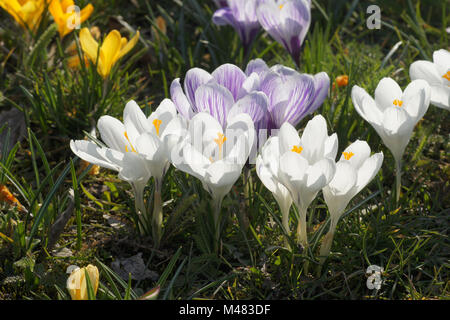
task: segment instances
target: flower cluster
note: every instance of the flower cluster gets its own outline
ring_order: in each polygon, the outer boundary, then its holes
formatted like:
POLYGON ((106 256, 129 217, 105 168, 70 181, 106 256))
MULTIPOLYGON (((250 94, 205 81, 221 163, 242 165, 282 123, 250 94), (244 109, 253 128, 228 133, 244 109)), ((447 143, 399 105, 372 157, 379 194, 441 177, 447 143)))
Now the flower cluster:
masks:
MULTIPOLYGON (((385 155, 382 151, 373 153, 368 143, 359 139, 340 148, 338 134, 330 131, 326 116, 319 111, 330 93, 330 77, 325 71, 309 75, 278 63, 269 67, 264 60, 258 58, 249 61, 244 69, 230 62, 217 66, 212 72, 196 67, 189 69, 182 78, 174 78, 170 85, 170 98, 164 98, 148 116, 134 100, 126 102, 121 120, 105 114, 95 118, 99 139, 93 133, 88 140, 71 140, 69 145, 72 152, 84 161, 117 172, 119 178, 130 185, 134 196, 135 222, 140 236, 150 235, 155 249, 160 246, 164 232, 163 193, 164 180, 170 167, 196 178, 211 197, 213 221, 214 251, 219 252, 224 221, 221 214, 223 201, 246 169, 248 174, 254 164, 260 182, 272 193, 280 209, 286 247, 293 251, 291 235, 304 250, 310 248, 307 224, 309 209, 320 193, 329 213, 329 230, 322 239, 320 250, 321 264, 329 255, 338 223, 350 203, 376 176, 382 167, 385 155), (153 181, 153 211, 145 196, 145 189, 153 181), (293 220, 297 222, 295 234, 291 233, 293 220), (297 216, 291 220, 292 206, 297 216)), ((351 98, 355 112, 371 125, 395 160, 396 172, 396 199, 398 204, 401 192, 401 164, 403 155, 418 122, 423 118, 431 104, 450 111, 450 52, 442 48, 434 52, 432 61, 415 61, 409 68, 410 82, 403 91, 394 79, 387 77, 380 80, 372 97, 362 86, 352 85, 351 98)), ((301 49, 311 22, 311 0, 214 0, 217 9, 211 18, 216 25, 231 25, 238 33, 246 53, 262 28, 285 48, 299 67, 301 49)), ((92 65, 94 78, 106 85, 118 62, 136 46, 141 35, 138 30, 129 40, 114 29, 102 37, 98 28, 93 25, 74 32, 72 41, 66 49, 68 66, 75 68, 92 65)), ((46 13, 52 16, 53 37, 59 32, 59 43, 93 14, 94 7, 88 3, 78 14, 73 12, 74 0, 0 0, 0 5, 24 28, 34 35, 38 31, 46 13)), ((97 292, 99 273, 96 267, 89 265, 84 268, 72 268, 66 284, 72 299, 83 300, 97 292)), ((348 75, 337 76, 331 88, 335 93, 351 83, 348 75)), ((23 208, 5 186, 0 185, 0 199, 23 208)))

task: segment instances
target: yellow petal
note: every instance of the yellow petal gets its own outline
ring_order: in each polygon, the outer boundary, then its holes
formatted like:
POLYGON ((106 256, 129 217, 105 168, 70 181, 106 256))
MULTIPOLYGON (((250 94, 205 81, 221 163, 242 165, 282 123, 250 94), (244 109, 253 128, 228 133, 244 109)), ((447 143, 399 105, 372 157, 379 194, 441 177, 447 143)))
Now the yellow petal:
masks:
POLYGON ((49 5, 48 9, 55 20, 56 23, 56 20, 60 20, 63 15, 64 17, 64 12, 62 7, 60 1, 56 0, 53 0, 49 5))
POLYGON ((106 37, 101 46, 100 51, 100 58, 102 66, 101 71, 101 75, 105 78, 110 72, 113 65, 117 60, 116 57, 120 51, 121 41, 121 37, 120 33, 116 30, 112 30, 106 37))
POLYGON ((86 267, 86 271, 88 272, 89 278, 93 288, 94 293, 96 295, 99 284, 99 272, 97 267, 90 264, 86 267))
POLYGON ((117 60, 119 59, 128 53, 136 44, 138 40, 140 35, 139 31, 137 31, 137 32, 133 38, 121 49, 119 54, 117 58, 117 60))
POLYGON ((88 28, 82 28, 80 32, 80 43, 83 51, 89 58, 93 63, 97 63, 98 42, 93 38, 88 28))
POLYGON ((82 23, 90 17, 93 12, 94 8, 93 5, 89 4, 88 4, 81 10, 80 15, 80 23, 82 23))
POLYGON ((99 281, 99 273, 97 267, 89 265, 83 268, 78 268, 72 271, 72 272, 67 280, 66 286, 73 301, 74 300, 88 300, 87 287, 87 282, 85 277, 86 271, 88 275, 95 295, 97 292, 99 281))
POLYGON ((63 11, 65 12, 63 13, 67 13, 67 9, 71 6, 74 6, 74 1, 72 0, 58 0, 58 2, 61 2, 61 6, 63 11))

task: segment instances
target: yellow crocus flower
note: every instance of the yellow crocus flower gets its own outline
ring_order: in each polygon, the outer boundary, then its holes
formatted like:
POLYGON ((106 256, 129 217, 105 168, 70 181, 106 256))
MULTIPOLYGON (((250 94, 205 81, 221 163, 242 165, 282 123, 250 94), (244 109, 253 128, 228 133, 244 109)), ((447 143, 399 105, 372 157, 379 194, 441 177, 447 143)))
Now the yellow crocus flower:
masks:
POLYGON ((89 276, 90 281, 95 295, 99 285, 99 272, 97 267, 90 264, 86 267, 80 268, 75 268, 71 273, 67 281, 67 288, 71 296, 72 300, 88 300, 87 285, 85 276, 86 272, 89 276))
MULTIPOLYGON (((72 41, 68 47, 66 48, 65 52, 68 57, 67 60, 68 67, 72 69, 78 69, 81 65, 79 57, 77 51, 77 46, 75 41, 72 41)), ((93 36, 97 41, 101 36, 99 28, 96 26, 90 27, 90 31, 93 36)), ((87 57, 85 55, 84 58, 84 63, 87 67, 89 65, 89 61, 87 57)))
POLYGON ((75 5, 73 0, 52 0, 49 6, 49 10, 54 19, 55 23, 57 24, 59 33, 61 38, 62 38, 71 32, 75 28, 77 23, 82 23, 89 18, 95 8, 90 4, 86 5, 79 13, 79 22, 73 9, 75 5))
POLYGON ((120 35, 119 31, 113 30, 107 35, 99 49, 99 44, 93 37, 88 28, 82 28, 80 35, 80 43, 83 51, 93 63, 97 63, 97 71, 104 79, 108 77, 114 64, 122 57, 130 51, 136 44, 139 38, 139 30, 130 41, 120 35), (97 55, 98 51, 100 55, 97 60, 97 55))
POLYGON ((0 0, 0 6, 4 9, 24 28, 34 32, 38 26, 41 20, 43 13, 48 1, 46 0, 0 0))

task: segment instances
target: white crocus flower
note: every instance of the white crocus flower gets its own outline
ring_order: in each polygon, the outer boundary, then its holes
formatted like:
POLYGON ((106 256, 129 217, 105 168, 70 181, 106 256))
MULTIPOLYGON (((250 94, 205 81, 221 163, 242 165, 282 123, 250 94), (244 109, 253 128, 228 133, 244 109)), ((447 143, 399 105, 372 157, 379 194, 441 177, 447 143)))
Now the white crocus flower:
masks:
POLYGON ((431 104, 443 109, 450 110, 450 52, 444 49, 441 49, 433 52, 433 62, 429 61, 421 60, 413 62, 410 66, 409 72, 411 80, 422 79, 426 81, 431 86, 431 104))
POLYGON ((352 100, 356 110, 360 115, 363 118, 372 125, 385 144, 391 150, 396 162, 397 203, 399 199, 401 184, 401 158, 410 139, 415 126, 424 115, 429 107, 430 99, 430 87, 426 81, 422 80, 415 80, 410 83, 403 92, 397 83, 392 78, 383 78, 379 83, 375 91, 375 100, 363 89, 358 86, 352 87, 352 100))
POLYGON ((289 220, 289 213, 292 201, 289 191, 280 181, 279 174, 279 161, 280 157, 279 142, 279 136, 271 136, 262 147, 261 151, 256 160, 256 172, 258 176, 263 183, 272 193, 280 208, 282 215, 282 223, 283 227, 288 234, 290 233, 289 220))
POLYGON ((204 188, 209 192, 213 200, 215 232, 216 240, 216 249, 220 238, 220 211, 223 198, 229 191, 241 174, 242 169, 247 160, 255 140, 255 133, 253 121, 248 114, 239 114, 228 119, 224 130, 219 122, 208 113, 200 112, 192 117, 188 124, 186 138, 173 149, 170 160, 175 167, 201 180, 204 188))
POLYGON ((337 152, 338 141, 335 133, 330 136, 327 133, 327 125, 325 120, 321 115, 317 115, 307 123, 301 138, 295 128, 290 124, 286 122, 281 126, 278 137, 279 137, 280 156, 279 163, 279 176, 281 181, 290 192, 292 198, 299 212, 299 223, 297 229, 297 238, 300 244, 304 247, 308 246, 306 223, 306 213, 307 209, 320 190, 330 182, 334 175, 335 169, 335 164, 334 160, 337 152))
POLYGON ((80 140, 71 140, 70 145, 72 151, 78 156, 84 160, 99 166, 119 172, 118 177, 131 185, 135 196, 135 205, 140 224, 138 223, 141 233, 146 233, 144 229, 146 225, 144 216, 146 212, 143 195, 144 189, 148 182, 151 176, 150 169, 142 155, 138 154, 135 148, 136 140, 130 139, 127 126, 117 119, 110 116, 102 116, 98 121, 97 125, 101 138, 107 146, 100 146, 92 141, 80 140))
POLYGON ((170 151, 170 140, 165 139, 165 136, 181 134, 184 120, 177 116, 177 112, 175 106, 172 101, 168 99, 164 99, 152 114, 147 118, 140 107, 132 100, 127 103, 124 112, 124 123, 127 128, 128 137, 135 142, 136 151, 145 159, 147 165, 155 180, 154 201, 153 209, 152 226, 153 238, 157 247, 162 235, 162 221, 163 219, 161 195, 162 183, 164 176, 170 165, 168 158, 168 154, 170 151))
POLYGON ((323 188, 323 193, 330 215, 330 225, 328 233, 324 237, 320 251, 321 261, 323 262, 329 254, 337 224, 349 202, 355 196, 375 177, 381 167, 383 160, 383 152, 377 153, 371 156, 371 150, 368 144, 364 141, 357 140, 345 149, 336 165, 336 171, 334 176, 330 183, 323 188))

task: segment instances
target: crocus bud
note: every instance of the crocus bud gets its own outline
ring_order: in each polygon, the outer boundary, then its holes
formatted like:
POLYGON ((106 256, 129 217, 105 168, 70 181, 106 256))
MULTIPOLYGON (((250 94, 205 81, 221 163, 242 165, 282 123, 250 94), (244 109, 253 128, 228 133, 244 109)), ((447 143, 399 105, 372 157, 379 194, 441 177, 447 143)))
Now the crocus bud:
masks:
POLYGON ((90 264, 86 267, 81 268, 74 268, 71 273, 67 281, 67 288, 71 296, 72 300, 88 300, 87 283, 85 278, 86 272, 89 276, 90 281, 95 295, 98 289, 99 281, 99 272, 97 267, 90 264))

